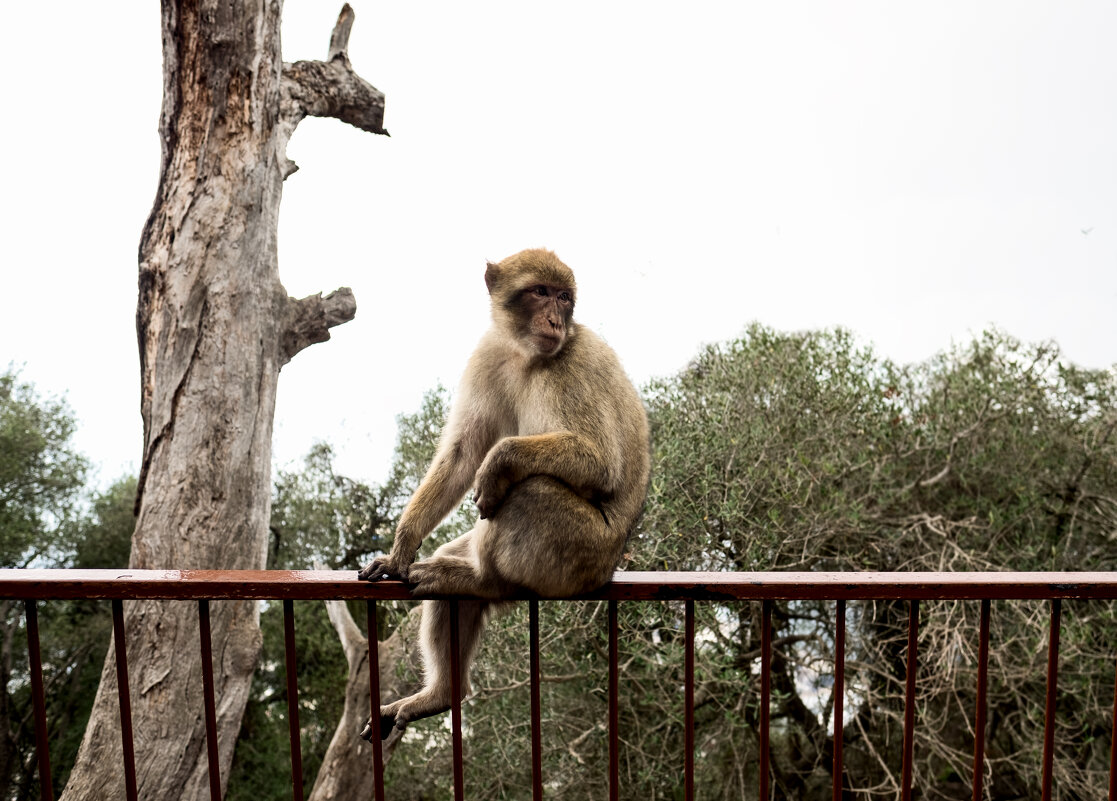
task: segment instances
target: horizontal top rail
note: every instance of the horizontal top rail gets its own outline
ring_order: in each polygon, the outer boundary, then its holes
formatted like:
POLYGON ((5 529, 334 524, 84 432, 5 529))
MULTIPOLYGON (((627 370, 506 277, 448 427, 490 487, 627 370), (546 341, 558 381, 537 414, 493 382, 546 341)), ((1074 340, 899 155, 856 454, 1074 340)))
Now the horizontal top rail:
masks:
MULTIPOLYGON (((621 571, 606 586, 578 598, 610 600, 789 600, 984 599, 1117 598, 1117 572, 651 572, 621 571)), ((367 582, 356 579, 356 571, 210 570, 129 570, 0 569, 0 599, 147 599, 190 600, 208 599, 301 600, 358 599, 368 600, 417 600, 402 581, 367 582)), ((526 592, 512 597, 526 600, 535 596, 526 592)))

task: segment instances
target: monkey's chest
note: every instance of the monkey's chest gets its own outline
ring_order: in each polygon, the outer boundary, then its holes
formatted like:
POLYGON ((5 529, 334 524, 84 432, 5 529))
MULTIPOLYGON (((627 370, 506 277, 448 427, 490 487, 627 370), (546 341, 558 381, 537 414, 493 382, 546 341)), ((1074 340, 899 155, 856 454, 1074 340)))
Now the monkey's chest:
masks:
POLYGON ((528 436, 552 432, 563 427, 553 393, 549 393, 543 381, 535 381, 527 384, 520 392, 516 402, 512 434, 518 436, 528 436))

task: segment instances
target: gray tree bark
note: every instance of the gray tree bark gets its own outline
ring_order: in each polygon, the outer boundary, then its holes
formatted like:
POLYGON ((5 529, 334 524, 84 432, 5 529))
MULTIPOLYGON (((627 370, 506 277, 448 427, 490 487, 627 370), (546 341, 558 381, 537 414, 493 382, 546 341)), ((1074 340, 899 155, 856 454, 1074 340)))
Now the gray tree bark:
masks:
MULTIPOLYGON (((384 95, 354 74, 345 52, 354 13, 346 4, 334 32, 327 62, 282 63, 280 48, 281 0, 163 0, 164 95, 160 123, 162 146, 161 181, 141 239, 137 317, 144 444, 130 566, 139 569, 245 569, 265 567, 271 491, 271 438, 278 370, 305 346, 329 339, 329 328, 354 318, 356 305, 348 288, 299 300, 287 296, 278 274, 276 232, 283 180, 296 169, 286 156, 286 145, 298 122, 308 115, 337 117, 364 130, 383 134, 384 95)), ((197 604, 129 601, 125 615, 139 798, 157 801, 209 798, 197 604)), ((213 602, 211 616, 221 780, 225 784, 261 641, 255 602, 213 602)), ((93 710, 63 800, 124 798, 115 658, 111 644, 93 710)))
MULTIPOLYGON (((329 617, 338 634, 347 658, 348 672, 344 710, 319 770, 308 801, 364 801, 373 797, 373 758, 371 745, 359 736, 370 714, 370 689, 368 661, 368 642, 353 620, 344 601, 327 601, 329 617)), ((381 698, 397 698, 411 693, 417 688, 403 684, 399 664, 411 664, 413 674, 418 675, 421 660, 418 645, 420 606, 415 606, 407 617, 385 641, 379 643, 379 677, 381 698)))

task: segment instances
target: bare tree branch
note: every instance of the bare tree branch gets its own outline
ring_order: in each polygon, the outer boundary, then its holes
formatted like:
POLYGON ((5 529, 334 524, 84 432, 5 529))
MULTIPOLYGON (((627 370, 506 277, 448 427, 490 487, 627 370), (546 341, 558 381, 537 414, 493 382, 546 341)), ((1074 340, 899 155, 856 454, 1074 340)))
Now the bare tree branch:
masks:
POLYGON ((325 602, 329 619, 337 632, 348 662, 351 667, 355 664, 359 663, 363 656, 367 656, 367 640, 362 634, 352 617, 344 601, 336 600, 330 600, 325 602))
POLYGON ((352 68, 347 55, 348 40, 355 14, 347 3, 342 9, 331 37, 328 61, 301 61, 283 64, 281 112, 291 132, 305 116, 334 117, 369 132, 388 135, 388 131, 383 128, 385 95, 360 77, 352 68))
POLYGON ((299 351, 315 343, 326 341, 331 337, 328 329, 354 319, 356 312, 356 301, 350 288, 342 287, 324 297, 319 293, 297 300, 289 297, 283 326, 280 336, 280 354, 283 364, 289 362, 299 351))

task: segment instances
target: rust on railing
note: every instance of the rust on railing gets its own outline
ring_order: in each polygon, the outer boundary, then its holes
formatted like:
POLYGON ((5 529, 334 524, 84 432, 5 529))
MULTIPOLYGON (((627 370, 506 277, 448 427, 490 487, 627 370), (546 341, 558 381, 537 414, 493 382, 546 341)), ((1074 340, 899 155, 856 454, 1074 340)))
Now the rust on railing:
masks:
MULTIPOLYGON (((1117 599, 1117 573, 710 573, 622 572, 607 586, 582 598, 608 601, 609 675, 608 726, 610 799, 620 798, 620 763, 618 601, 685 601, 684 798, 694 798, 694 741, 695 601, 722 600, 761 601, 761 652, 759 797, 770 797, 769 748, 773 600, 836 600, 834 700, 833 799, 842 799, 842 733, 844 729, 845 607, 846 600, 908 600, 909 608, 901 797, 913 796, 919 613, 920 600, 981 600, 974 738, 973 799, 982 799, 990 606, 992 600, 1049 600, 1050 616, 1042 797, 1051 799, 1061 603, 1063 599, 1117 599)), ((53 799, 36 603, 41 599, 112 599, 126 797, 136 798, 135 757, 133 750, 123 600, 147 599, 198 601, 210 793, 215 800, 221 797, 209 609, 210 599, 282 600, 290 723, 293 799, 301 801, 303 781, 299 740, 293 600, 361 599, 366 600, 375 800, 384 800, 383 761, 380 736, 377 601, 414 599, 407 586, 397 581, 358 582, 353 571, 0 570, 0 597, 25 601, 31 686, 42 799, 53 799)), ((529 635, 533 799, 543 798, 538 599, 530 599, 529 635)), ((461 673, 457 623, 457 598, 450 601, 454 799, 465 799, 461 723, 461 673)), ((1111 754, 1110 800, 1117 801, 1117 683, 1115 679, 1114 738, 1111 754)))
POLYGON ((836 603, 834 688, 833 717, 834 736, 833 740, 832 801, 842 801, 843 751, 842 737, 840 735, 844 728, 844 710, 845 634, 845 600, 839 599, 836 603))
POLYGON ((912 794, 916 685, 918 661, 918 637, 919 603, 918 599, 911 599, 909 603, 908 637, 906 656, 906 676, 902 774, 901 801, 910 801, 912 794))
POLYGON ((379 678, 378 632, 377 609, 375 602, 367 600, 367 640, 369 657, 368 661, 370 674, 370 707, 371 741, 373 754, 374 786, 374 801, 385 801, 385 790, 383 780, 384 766, 379 708, 380 693, 379 678))
POLYGON ((1041 801, 1052 801, 1052 779, 1057 687, 1059 636, 1061 617, 1061 599, 1055 597, 1051 602, 1049 634, 1046 701, 1045 706, 1043 765, 1041 801))
POLYGON ((684 712, 684 735, 685 747, 684 770, 684 801, 693 801, 694 795, 694 668, 695 613, 693 600, 686 600, 685 605, 684 681, 685 685, 684 712))
POLYGON ((991 600, 983 599, 981 603, 979 631, 978 673, 977 680, 975 722, 974 726, 975 738, 972 800, 979 801, 983 798, 985 723, 987 710, 987 700, 986 695, 988 681, 987 677, 991 600))
POLYGON ((760 724, 759 739, 759 798, 763 801, 769 798, 770 750, 769 744, 770 724, 771 665, 772 631, 771 623, 772 601, 766 598, 762 603, 761 646, 761 685, 759 711, 760 724))
POLYGON ((293 601, 289 599, 283 601, 284 622, 285 660, 292 779, 292 801, 304 801, 303 786, 303 775, 301 749, 301 730, 299 721, 298 690, 296 669, 297 663, 294 622, 293 601))
POLYGON ((616 600, 610 599, 608 603, 609 655, 609 729, 608 733, 609 745, 609 801, 618 801, 619 797, 619 653, 618 630, 618 608, 616 600))
POLYGON ((118 688, 118 695, 121 723, 123 759, 125 770, 125 789, 127 801, 137 801, 137 788, 131 715, 130 692, 127 666, 126 641, 123 612, 123 600, 113 598, 112 607, 114 626, 114 638, 118 688))
POLYGON ((220 778, 219 747, 217 735, 215 689, 213 669, 209 599, 199 600, 199 622, 203 683, 204 708, 209 776, 209 782, 211 801, 222 801, 220 778))
POLYGON ((43 682, 36 600, 28 599, 25 606, 26 622, 29 656, 29 666, 32 690, 32 702, 41 793, 42 801, 53 801, 53 791, 50 773, 49 752, 45 708, 45 695, 43 682))
POLYGON ((541 679, 541 670, 539 646, 539 612, 537 600, 530 600, 529 605, 529 652, 531 739, 532 747, 532 773, 533 801, 543 801, 542 769, 542 734, 540 689, 541 679))
POLYGON ((449 626, 450 630, 449 645, 449 659, 451 675, 451 710, 454 793, 455 801, 464 801, 464 779, 463 748, 461 728, 461 676, 459 626, 459 603, 454 599, 449 605, 449 626))
POLYGON ((1113 732, 1111 736, 1111 752, 1109 786, 1109 797, 1110 801, 1117 801, 1117 672, 1115 672, 1114 708, 1113 719, 1113 732))

